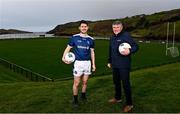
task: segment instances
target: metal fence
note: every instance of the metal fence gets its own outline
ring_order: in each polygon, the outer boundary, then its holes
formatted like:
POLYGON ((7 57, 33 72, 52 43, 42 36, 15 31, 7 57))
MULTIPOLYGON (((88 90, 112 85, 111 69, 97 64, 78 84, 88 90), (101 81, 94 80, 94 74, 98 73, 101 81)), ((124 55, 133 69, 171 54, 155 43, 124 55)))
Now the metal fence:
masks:
POLYGON ((30 71, 32 70, 27 69, 15 64, 8 61, 4 59, 0 58, 0 64, 8 68, 12 71, 22 75, 26 77, 26 78, 31 80, 32 81, 55 81, 53 79, 49 78, 35 72, 30 71))

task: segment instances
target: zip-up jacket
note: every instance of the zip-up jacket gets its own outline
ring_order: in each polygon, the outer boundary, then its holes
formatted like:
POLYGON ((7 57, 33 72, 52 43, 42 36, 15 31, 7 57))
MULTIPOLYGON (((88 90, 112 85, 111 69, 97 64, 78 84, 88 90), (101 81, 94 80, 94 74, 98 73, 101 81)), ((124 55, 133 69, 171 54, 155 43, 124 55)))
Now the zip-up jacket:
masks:
POLYGON ((137 43, 133 40, 128 32, 125 32, 123 31, 117 35, 115 35, 111 37, 110 36, 109 47, 109 52, 108 63, 110 63, 111 64, 113 68, 129 68, 130 70, 131 66, 131 54, 135 53, 136 51, 137 53, 138 47, 137 43), (119 49, 118 51, 119 45, 122 43, 129 43, 131 47, 130 52, 130 54, 126 56, 120 54, 119 49))

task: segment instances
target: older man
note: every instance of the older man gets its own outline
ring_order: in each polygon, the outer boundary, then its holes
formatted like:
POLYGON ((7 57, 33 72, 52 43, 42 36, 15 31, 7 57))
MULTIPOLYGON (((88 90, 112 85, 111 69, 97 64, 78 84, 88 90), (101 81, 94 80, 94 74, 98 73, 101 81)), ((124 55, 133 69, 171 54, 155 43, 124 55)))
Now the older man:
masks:
POLYGON ((121 22, 117 21, 112 24, 112 27, 114 35, 110 38, 109 53, 108 63, 107 66, 113 70, 113 80, 115 87, 115 94, 114 98, 110 99, 109 102, 110 103, 118 103, 122 101, 121 84, 122 83, 125 94, 126 100, 126 104, 123 109, 123 112, 130 112, 132 109, 133 108, 131 90, 130 81, 130 77, 131 59, 131 54, 136 52, 138 50, 138 46, 128 33, 123 30, 123 25, 121 22), (118 49, 120 44, 123 44, 121 43, 126 43, 130 44, 131 48, 127 48, 123 51, 120 53, 118 49))

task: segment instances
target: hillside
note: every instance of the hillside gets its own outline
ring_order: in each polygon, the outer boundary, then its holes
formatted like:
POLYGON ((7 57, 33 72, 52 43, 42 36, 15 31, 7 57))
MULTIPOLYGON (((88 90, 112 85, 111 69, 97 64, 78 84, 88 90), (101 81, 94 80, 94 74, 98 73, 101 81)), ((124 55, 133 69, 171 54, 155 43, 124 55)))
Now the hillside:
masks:
MULTIPOLYGON (((118 20, 122 21, 124 24, 127 31, 131 32, 132 36, 139 38, 153 39, 157 40, 161 40, 166 38, 166 23, 169 22, 176 22, 176 36, 179 41, 180 41, 180 32, 178 32, 180 29, 180 9, 175 9, 177 10, 166 11, 153 14, 149 15, 145 15, 145 14, 128 17, 121 19, 102 20, 100 21, 89 21, 90 25, 90 29, 89 34, 93 36, 99 36, 106 37, 111 36, 112 32, 111 31, 111 25, 113 21, 118 20)), ((78 23, 80 22, 72 22, 56 26, 54 29, 48 32, 59 36, 65 35, 69 36, 70 35, 75 34, 79 32, 77 28, 78 28, 78 23)), ((170 27, 172 32, 173 25, 171 23, 170 27)))
POLYGON ((4 29, 0 29, 0 35, 5 34, 14 34, 27 33, 31 33, 31 32, 19 30, 13 29, 7 29, 9 30, 4 29))
MULTIPOLYGON (((39 83, 31 82, 10 83, 8 84, 0 83, 0 100, 1 98, 0 107, 0 112, 24 112, 22 113, 31 112, 92 112, 101 113, 105 112, 110 113, 117 113, 121 112, 121 108, 122 108, 125 101, 121 104, 116 104, 112 105, 107 103, 108 99, 113 96, 113 91, 112 76, 108 75, 103 77, 93 77, 89 80, 88 93, 88 103, 81 103, 79 108, 74 108, 71 103, 72 95, 71 97, 72 91, 72 80, 67 81, 55 82, 48 82, 44 83, 40 82, 39 83)), ((134 112, 138 113, 142 112, 157 113, 176 113, 180 112, 179 108, 180 100, 180 86, 178 86, 180 78, 180 63, 176 63, 172 64, 166 65, 163 66, 145 69, 132 72, 131 77, 132 86, 134 103, 134 112)))

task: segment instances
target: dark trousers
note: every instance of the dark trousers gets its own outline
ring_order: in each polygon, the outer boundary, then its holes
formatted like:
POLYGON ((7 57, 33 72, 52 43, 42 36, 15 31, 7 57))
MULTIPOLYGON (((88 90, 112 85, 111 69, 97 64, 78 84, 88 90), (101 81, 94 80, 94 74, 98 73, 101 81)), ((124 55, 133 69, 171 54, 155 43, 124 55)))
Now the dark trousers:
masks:
POLYGON ((130 77, 130 69, 129 69, 113 68, 113 80, 115 87, 115 97, 117 100, 121 99, 122 95, 121 88, 121 83, 122 83, 125 94, 126 100, 126 104, 128 105, 132 105, 132 97, 131 92, 130 77))

